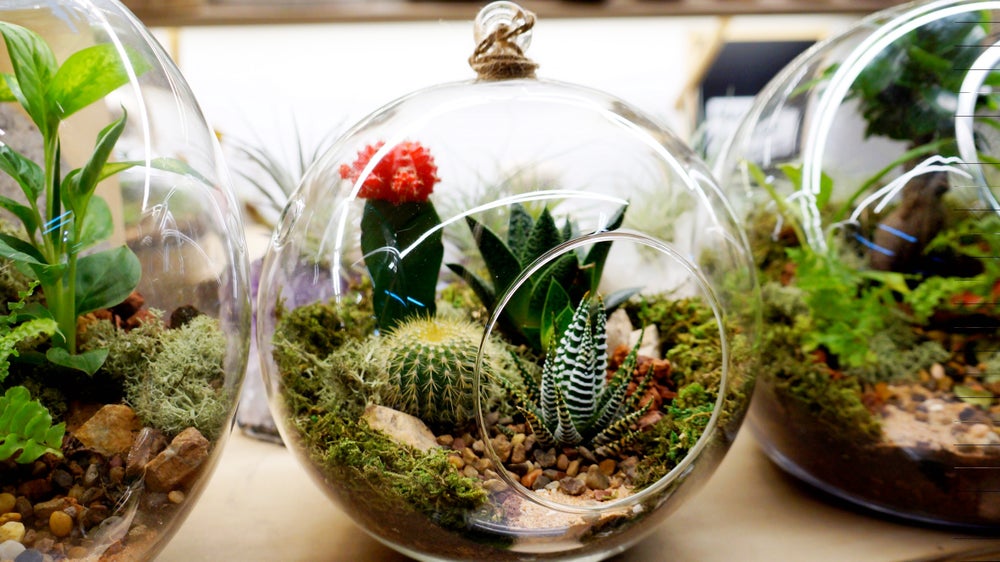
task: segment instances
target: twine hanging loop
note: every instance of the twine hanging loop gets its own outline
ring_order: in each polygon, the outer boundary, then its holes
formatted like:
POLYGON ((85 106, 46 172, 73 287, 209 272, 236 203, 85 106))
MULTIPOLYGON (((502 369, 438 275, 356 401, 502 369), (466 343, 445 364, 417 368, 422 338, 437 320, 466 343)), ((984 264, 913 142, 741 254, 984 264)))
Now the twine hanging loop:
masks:
POLYGON ((534 78, 537 65, 523 53, 530 43, 531 31, 535 22, 535 15, 512 2, 493 2, 482 9, 476 19, 476 36, 477 46, 469 61, 470 66, 476 71, 480 80, 494 81, 521 78, 534 78))

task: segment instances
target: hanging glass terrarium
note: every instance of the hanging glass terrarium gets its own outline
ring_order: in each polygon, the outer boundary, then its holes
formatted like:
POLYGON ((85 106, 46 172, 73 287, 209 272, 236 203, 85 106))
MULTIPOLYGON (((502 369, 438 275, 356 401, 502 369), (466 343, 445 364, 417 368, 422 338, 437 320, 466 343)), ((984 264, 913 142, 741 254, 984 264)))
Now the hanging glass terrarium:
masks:
POLYGON ((0 53, 0 130, 0 375, 0 559, 144 560, 152 558, 173 534, 205 485, 229 429, 246 363, 249 322, 246 259, 241 224, 214 137, 179 72, 148 32, 126 9, 113 0, 13 1, 0 5, 0 29, 4 48, 0 53))
POLYGON ((476 80, 435 86, 397 100, 358 123, 317 161, 287 205, 264 261, 258 311, 258 345, 281 435, 330 495, 369 533, 402 552, 423 559, 599 559, 623 550, 648 532, 711 475, 739 428, 753 380, 751 369, 758 303, 752 262, 740 230, 704 165, 676 138, 619 99, 573 85, 534 78, 535 64, 524 56, 535 18, 515 5, 500 1, 484 8, 477 21, 476 80))
POLYGON ((879 511, 920 521, 996 529, 1000 524, 1000 402, 1000 206, 997 202, 1000 52, 997 36, 1000 2, 960 2, 948 0, 907 5, 869 17, 844 34, 820 44, 792 63, 762 92, 715 168, 747 230, 761 276, 764 313, 762 376, 752 408, 752 423, 770 457, 791 473, 831 493, 879 511))

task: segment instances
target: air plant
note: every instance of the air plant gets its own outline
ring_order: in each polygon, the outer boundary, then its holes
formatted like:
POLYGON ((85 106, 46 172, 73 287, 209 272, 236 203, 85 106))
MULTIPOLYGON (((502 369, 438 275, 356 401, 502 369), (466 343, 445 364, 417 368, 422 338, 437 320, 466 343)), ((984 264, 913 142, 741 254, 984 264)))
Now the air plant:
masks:
POLYGON ((626 394, 636 367, 641 338, 633 347, 621 365, 609 380, 607 375, 608 361, 606 338, 606 317, 602 299, 587 295, 576 309, 569 325, 555 346, 551 347, 542 368, 540 382, 522 368, 523 390, 506 383, 518 410, 524 415, 541 445, 547 447, 592 446, 597 454, 607 456, 620 452, 632 443, 639 433, 631 428, 648 410, 653 402, 639 404, 651 381, 652 369, 648 369, 632 395, 626 394))

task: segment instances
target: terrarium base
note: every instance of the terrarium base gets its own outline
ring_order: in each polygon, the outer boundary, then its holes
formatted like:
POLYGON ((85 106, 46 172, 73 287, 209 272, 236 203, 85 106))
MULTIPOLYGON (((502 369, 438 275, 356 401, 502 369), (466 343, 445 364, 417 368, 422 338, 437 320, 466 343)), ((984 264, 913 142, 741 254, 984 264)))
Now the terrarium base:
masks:
POLYGON ((923 443, 907 446, 840 433, 816 422, 816 417, 806 404, 793 397, 780 395, 770 384, 760 384, 757 389, 750 411, 750 425, 768 456, 785 471, 826 493, 882 515, 913 522, 973 531, 995 530, 1000 520, 1000 505, 989 491, 999 489, 997 470, 975 470, 979 468, 998 468, 1000 457, 977 454, 967 454, 947 448, 935 448, 923 443))

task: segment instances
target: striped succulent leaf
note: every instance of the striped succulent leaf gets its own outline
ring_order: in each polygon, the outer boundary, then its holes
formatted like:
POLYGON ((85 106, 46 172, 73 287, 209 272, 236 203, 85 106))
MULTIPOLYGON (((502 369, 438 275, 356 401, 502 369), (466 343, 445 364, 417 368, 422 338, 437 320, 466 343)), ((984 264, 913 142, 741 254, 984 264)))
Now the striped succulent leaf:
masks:
POLYGON ((584 445, 595 446, 597 454, 611 454, 625 448, 638 434, 630 429, 650 406, 641 406, 640 401, 651 380, 650 368, 638 388, 629 396, 627 390, 637 363, 637 355, 641 340, 635 344, 621 366, 608 382, 607 377, 608 358, 606 338, 606 317, 602 300, 587 295, 576 309, 571 322, 555 346, 551 347, 542 369, 540 382, 536 385, 532 377, 524 372, 525 389, 509 388, 517 406, 531 426, 539 443, 547 447, 584 445))

